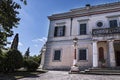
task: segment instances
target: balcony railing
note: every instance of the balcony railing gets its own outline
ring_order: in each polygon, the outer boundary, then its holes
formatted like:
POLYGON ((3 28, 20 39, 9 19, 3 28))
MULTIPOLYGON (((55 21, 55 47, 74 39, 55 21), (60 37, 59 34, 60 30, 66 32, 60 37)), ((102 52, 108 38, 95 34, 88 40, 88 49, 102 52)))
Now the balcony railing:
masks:
POLYGON ((120 27, 117 27, 113 28, 107 28, 95 29, 92 30, 92 35, 95 36, 105 35, 114 34, 120 34, 120 27))

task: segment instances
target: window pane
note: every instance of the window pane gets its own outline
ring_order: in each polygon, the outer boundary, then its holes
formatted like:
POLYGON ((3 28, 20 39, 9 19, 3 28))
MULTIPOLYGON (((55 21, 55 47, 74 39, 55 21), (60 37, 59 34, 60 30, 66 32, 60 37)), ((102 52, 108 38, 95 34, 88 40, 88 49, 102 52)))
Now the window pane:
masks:
POLYGON ((117 20, 110 20, 109 23, 110 23, 110 27, 118 27, 117 22, 117 20))
POLYGON ((54 37, 58 37, 66 35, 65 34, 65 26, 57 26, 56 28, 55 26, 54 37))
POLYGON ((61 52, 60 50, 56 50, 54 54, 54 60, 60 60, 61 52))
POLYGON ((86 34, 86 24, 80 24, 80 35, 82 35, 86 34))
POLYGON ((86 49, 81 49, 83 50, 79 50, 79 60, 86 60, 86 49))

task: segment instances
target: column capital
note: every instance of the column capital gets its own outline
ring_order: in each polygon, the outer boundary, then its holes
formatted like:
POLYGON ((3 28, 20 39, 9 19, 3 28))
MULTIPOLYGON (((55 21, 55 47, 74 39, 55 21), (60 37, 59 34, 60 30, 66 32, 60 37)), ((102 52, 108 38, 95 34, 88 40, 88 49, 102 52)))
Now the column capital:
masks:
POLYGON ((110 41, 108 42, 112 41, 113 43, 114 39, 115 38, 110 38, 106 41, 110 41))
POLYGON ((94 42, 98 42, 98 40, 96 39, 91 40, 94 42))
POLYGON ((108 39, 107 41, 109 42, 113 42, 115 40, 108 39))

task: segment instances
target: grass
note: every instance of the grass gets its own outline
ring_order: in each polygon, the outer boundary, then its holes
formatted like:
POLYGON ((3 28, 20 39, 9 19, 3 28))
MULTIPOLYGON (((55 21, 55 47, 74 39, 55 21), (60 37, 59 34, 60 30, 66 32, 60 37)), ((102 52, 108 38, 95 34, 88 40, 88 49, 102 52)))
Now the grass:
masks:
POLYGON ((12 73, 7 73, 5 74, 1 73, 0 76, 0 80, 15 80, 28 77, 35 78, 40 76, 37 75, 47 72, 45 71, 36 71, 32 72, 26 71, 16 71, 12 73))

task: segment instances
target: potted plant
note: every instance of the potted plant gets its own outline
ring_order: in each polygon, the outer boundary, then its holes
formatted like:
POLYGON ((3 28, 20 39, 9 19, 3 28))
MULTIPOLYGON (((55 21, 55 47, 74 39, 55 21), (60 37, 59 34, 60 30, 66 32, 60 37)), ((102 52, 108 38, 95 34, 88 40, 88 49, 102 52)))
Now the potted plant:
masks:
POLYGON ((101 59, 100 61, 101 63, 101 67, 104 68, 105 66, 106 60, 105 59, 101 59))

